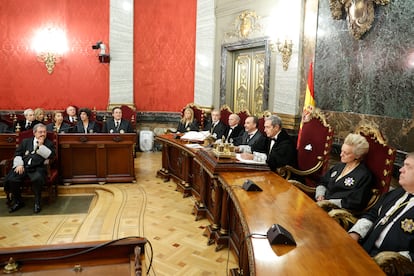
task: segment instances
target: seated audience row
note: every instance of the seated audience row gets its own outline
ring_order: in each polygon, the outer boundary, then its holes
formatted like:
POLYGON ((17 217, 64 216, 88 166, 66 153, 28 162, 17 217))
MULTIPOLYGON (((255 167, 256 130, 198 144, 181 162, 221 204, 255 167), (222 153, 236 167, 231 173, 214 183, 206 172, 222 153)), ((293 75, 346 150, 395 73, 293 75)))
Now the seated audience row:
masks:
POLYGON ((101 133, 99 132, 108 133, 134 133, 135 131, 132 126, 131 122, 122 118, 122 110, 119 106, 112 109, 112 117, 103 122, 99 122, 95 120, 92 120, 92 111, 88 108, 83 108, 79 109, 78 117, 76 114, 76 108, 70 105, 66 110, 67 115, 64 118, 64 113, 61 111, 57 111, 53 112, 51 124, 44 121, 44 113, 43 109, 37 108, 37 118, 35 115, 36 112, 31 109, 27 109, 23 112, 25 119, 21 120, 15 122, 11 130, 8 125, 0 121, 0 133, 7 133, 14 132, 13 130, 25 131, 33 128, 36 124, 41 123, 45 124, 47 127, 47 131, 55 131, 59 133, 101 133))

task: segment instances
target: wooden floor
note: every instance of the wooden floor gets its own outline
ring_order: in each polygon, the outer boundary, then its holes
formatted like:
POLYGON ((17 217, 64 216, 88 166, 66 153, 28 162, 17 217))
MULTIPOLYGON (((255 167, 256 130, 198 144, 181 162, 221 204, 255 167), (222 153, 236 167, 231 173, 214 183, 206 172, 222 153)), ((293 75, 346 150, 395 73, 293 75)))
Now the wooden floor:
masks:
MULTIPOLYGON (((156 176, 156 171, 161 167, 161 152, 138 153, 135 161, 137 184, 76 185, 59 187, 59 195, 88 194, 96 194, 87 214, 55 215, 45 215, 40 214, 28 216, 0 217, 0 247, 50 244, 54 244, 89 241, 111 240, 128 236, 142 236, 147 238, 152 245, 153 253, 153 260, 151 269, 148 275, 226 275, 228 270, 237 266, 234 256, 226 248, 215 253, 215 245, 207 246, 207 239, 202 235, 209 222, 205 219, 196 221, 191 213, 193 202, 192 197, 183 198, 182 194, 174 190, 177 186, 172 182, 164 182, 156 176)), ((146 245, 146 267, 150 262, 150 246, 146 245)))

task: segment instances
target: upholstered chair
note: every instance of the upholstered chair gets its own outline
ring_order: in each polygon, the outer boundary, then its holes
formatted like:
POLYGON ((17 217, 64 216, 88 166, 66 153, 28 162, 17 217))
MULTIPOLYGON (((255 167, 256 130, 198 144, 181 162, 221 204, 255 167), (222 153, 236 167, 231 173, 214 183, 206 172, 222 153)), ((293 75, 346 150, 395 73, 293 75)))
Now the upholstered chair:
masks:
POLYGON ((334 133, 332 127, 328 124, 324 115, 319 109, 316 109, 305 118, 304 118, 297 147, 298 155, 298 167, 286 166, 279 169, 278 172, 292 183, 313 198, 316 188, 321 178, 325 174, 328 169, 330 156, 334 133), (292 173, 302 179, 302 181, 294 180, 292 179, 292 173))
POLYGON ((202 130, 204 129, 204 126, 205 112, 201 107, 193 103, 188 103, 182 110, 182 115, 184 114, 184 110, 188 107, 192 108, 194 112, 194 118, 198 121, 199 125, 199 129, 202 130))
POLYGON ((220 114, 221 120, 224 124, 228 125, 228 120, 230 116, 233 112, 229 106, 227 105, 223 105, 220 109, 220 114))
MULTIPOLYGON (((57 188, 59 176, 58 169, 58 146, 58 134, 55 132, 47 132, 47 139, 53 142, 55 149, 55 158, 51 159, 44 160, 47 168, 47 173, 46 184, 44 185, 42 193, 48 202, 52 202, 56 199, 57 193, 57 188)), ((28 138, 33 137, 33 131, 34 130, 30 129, 25 131, 19 132, 16 133, 16 148, 24 139, 28 138)), ((32 186, 28 177, 24 182, 22 188, 22 194, 32 194, 31 188, 32 186)), ((1 161, 5 164, 5 169, 8 173, 12 168, 13 162, 13 158, 11 159, 1 161)), ((10 201, 11 199, 11 194, 7 191, 5 191, 7 199, 10 201)))
POLYGON ((135 130, 136 128, 136 113, 133 109, 126 105, 121 105, 120 107, 122 111, 122 118, 128 121, 130 121, 131 124, 133 129, 135 130))

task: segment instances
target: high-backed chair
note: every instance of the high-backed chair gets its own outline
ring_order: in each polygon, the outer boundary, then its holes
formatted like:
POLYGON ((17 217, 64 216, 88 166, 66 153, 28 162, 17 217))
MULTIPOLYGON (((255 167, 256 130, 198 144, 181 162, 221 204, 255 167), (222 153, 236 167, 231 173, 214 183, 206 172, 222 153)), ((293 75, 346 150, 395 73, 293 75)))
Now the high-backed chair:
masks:
POLYGON ((16 132, 21 131, 19 130, 23 127, 18 123, 20 122, 26 119, 25 118, 25 117, 23 113, 15 114, 13 116, 13 131, 16 132))
POLYGON ((0 122, 4 122, 2 123, 6 124, 10 131, 13 131, 14 119, 12 118, 14 118, 13 114, 9 114, 7 115, 1 115, 0 118, 0 122))
POLYGON ((264 123, 266 118, 272 115, 271 112, 266 110, 265 112, 264 110, 263 116, 259 118, 258 126, 257 126, 259 131, 263 133, 266 137, 266 135, 264 131, 264 123))
POLYGON ((136 113, 133 109, 126 105, 121 105, 120 107, 122 111, 122 118, 126 120, 130 121, 131 124, 134 130, 136 129, 136 113))
MULTIPOLYGON (((349 229, 357 220, 360 215, 370 209, 379 199, 381 195, 389 191, 390 184, 392 177, 393 166, 396 156, 396 149, 388 145, 376 124, 368 122, 363 122, 356 127, 355 132, 356 133, 360 134, 366 138, 369 144, 369 150, 367 154, 364 158, 364 162, 373 174, 375 179, 374 186, 372 189, 372 196, 366 208, 360 213, 351 212, 344 209, 337 209, 335 208, 329 211, 329 215, 339 222, 345 229, 349 229)), ((326 209, 323 205, 322 207, 326 209)))
POLYGON ((224 124, 228 125, 228 120, 230 116, 233 112, 229 106, 227 105, 223 105, 220 109, 221 120, 224 124))
POLYGON ((391 251, 384 251, 377 254, 373 259, 384 272, 388 275, 399 276, 410 275, 414 275, 414 263, 410 260, 397 252, 391 251))
POLYGON ((194 118, 196 118, 199 124, 199 130, 203 130, 204 129, 204 125, 205 113, 203 109, 197 105, 193 103, 188 103, 183 109, 181 113, 184 114, 184 110, 188 107, 192 108, 194 112, 194 118))
POLYGON ((76 119, 74 122, 70 122, 68 119, 68 115, 66 111, 66 109, 64 109, 62 114, 64 119, 64 123, 65 122, 73 126, 74 125, 76 125, 77 121, 80 120, 79 115, 79 109, 81 109, 77 106, 71 105, 72 106, 75 108, 75 113, 77 118, 76 119))
POLYGON ((244 126, 245 121, 247 117, 251 116, 251 114, 249 110, 245 109, 246 110, 242 110, 237 113, 237 114, 240 118, 240 120, 239 124, 242 126, 244 126))
MULTIPOLYGON (((54 143, 55 149, 55 157, 52 159, 45 160, 45 164, 47 168, 47 176, 45 185, 42 193, 49 203, 50 202, 54 201, 57 195, 57 185, 59 176, 58 171, 58 134, 55 132, 47 132, 47 138, 54 143)), ((16 133, 16 149, 22 141, 27 138, 33 137, 33 129, 28 130, 16 133)), ((22 192, 25 194, 32 193, 31 188, 32 186, 28 177, 24 182, 22 186, 22 192)), ((11 170, 13 163, 13 159, 3 161, 6 167, 7 172, 11 170)), ((5 191, 8 201, 10 201, 12 196, 9 191, 5 191)))
POLYGON ((330 125, 327 122, 325 117, 321 111, 316 108, 306 119, 303 123, 299 143, 297 147, 298 155, 298 167, 296 168, 288 165, 284 167, 280 168, 278 172, 296 186, 312 197, 315 193, 316 187, 319 183, 321 177, 325 174, 328 169, 331 148, 332 146, 334 132, 330 125), (300 181, 291 179, 292 174, 302 177, 303 181, 300 181))

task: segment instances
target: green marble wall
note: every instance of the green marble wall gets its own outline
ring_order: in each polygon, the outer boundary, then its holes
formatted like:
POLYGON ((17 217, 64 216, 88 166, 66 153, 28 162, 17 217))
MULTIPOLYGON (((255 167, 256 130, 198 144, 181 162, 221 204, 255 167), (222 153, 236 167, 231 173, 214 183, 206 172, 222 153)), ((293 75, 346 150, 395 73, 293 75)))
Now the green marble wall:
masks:
POLYGON ((349 33, 346 19, 338 20, 333 20, 329 6, 329 0, 319 0, 318 22, 314 74, 314 81, 315 97, 318 107, 329 113, 338 134, 345 135, 362 120, 370 119, 377 122, 387 137, 390 144, 403 151, 414 151, 413 131, 414 81, 414 1, 400 0, 391 0, 387 6, 375 6, 375 16, 372 28, 359 40, 355 40, 353 36, 349 33))

